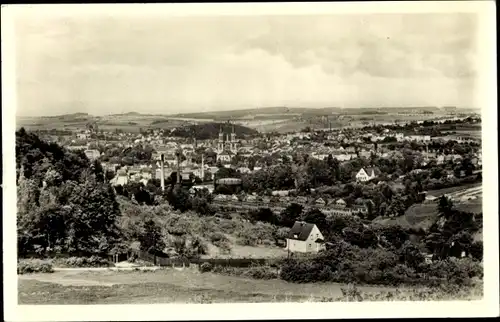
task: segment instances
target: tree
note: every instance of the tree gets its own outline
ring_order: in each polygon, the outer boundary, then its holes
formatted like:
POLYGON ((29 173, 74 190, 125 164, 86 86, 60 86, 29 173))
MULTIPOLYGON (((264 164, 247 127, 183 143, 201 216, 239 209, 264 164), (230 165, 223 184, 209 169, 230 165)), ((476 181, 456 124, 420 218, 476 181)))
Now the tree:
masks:
POLYGON ((143 223, 143 234, 139 235, 139 239, 141 250, 148 252, 155 255, 163 252, 163 251, 166 246, 162 238, 161 229, 154 221, 150 219, 143 223))
POLYGON ((302 213, 303 209, 303 206, 299 204, 295 203, 292 203, 289 205, 282 211, 280 215, 281 219, 281 224, 284 226, 288 227, 292 227, 295 222, 299 218, 302 213))
POLYGON ((409 234, 407 230, 402 227, 398 225, 390 225, 392 226, 383 227, 379 229, 379 233, 380 237, 384 242, 384 247, 388 247, 392 248, 397 249, 401 248, 403 244, 409 240, 409 234))
POLYGON ((444 195, 439 198, 437 209, 440 216, 449 217, 453 208, 453 203, 449 198, 444 195))
POLYGON ((400 259, 401 262, 403 262, 408 265, 408 266, 416 269, 417 268, 424 262, 425 258, 422 252, 419 248, 419 247, 409 241, 406 241, 398 252, 400 259))
POLYGON ((316 224, 318 228, 322 231, 326 229, 326 217, 324 213, 317 209, 312 209, 303 215, 302 220, 308 223, 316 224))
POLYGON ((275 234, 276 244, 279 245, 281 240, 282 241, 283 241, 287 239, 290 231, 290 228, 288 227, 280 227, 280 228, 276 230, 275 234))
POLYGON ((189 193, 182 185, 177 184, 173 187, 169 187, 166 191, 166 198, 169 203, 175 210, 179 210, 182 212, 191 209, 191 202, 190 198, 189 193))
POLYGON ((469 250, 472 257, 477 260, 481 261, 483 258, 483 242, 481 241, 477 241, 472 243, 469 250))

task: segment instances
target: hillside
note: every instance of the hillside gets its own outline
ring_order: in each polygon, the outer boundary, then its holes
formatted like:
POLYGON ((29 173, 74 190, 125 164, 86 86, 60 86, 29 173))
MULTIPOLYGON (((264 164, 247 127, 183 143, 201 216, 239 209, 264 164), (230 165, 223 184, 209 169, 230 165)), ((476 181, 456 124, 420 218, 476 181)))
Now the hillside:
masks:
POLYGON ((426 112, 430 112, 438 114, 442 113, 445 110, 432 106, 423 106, 421 107, 360 107, 352 108, 330 107, 318 108, 296 107, 266 107, 249 109, 237 110, 217 111, 205 113, 186 113, 174 115, 173 117, 194 118, 192 119, 204 118, 202 119, 211 118, 218 119, 225 118, 230 119, 249 118, 261 115, 283 115, 312 116, 339 114, 350 115, 377 114, 413 113, 418 114, 426 112))
MULTIPOLYGON (((221 126, 225 135, 231 133, 233 125, 230 125, 226 123, 219 123, 211 122, 209 123, 197 124, 193 124, 174 129, 171 133, 172 136, 183 137, 187 138, 194 137, 199 140, 214 139, 218 138, 221 126)), ((234 124, 234 128, 237 138, 247 137, 256 135, 259 133, 257 130, 246 127, 238 124, 234 124)))

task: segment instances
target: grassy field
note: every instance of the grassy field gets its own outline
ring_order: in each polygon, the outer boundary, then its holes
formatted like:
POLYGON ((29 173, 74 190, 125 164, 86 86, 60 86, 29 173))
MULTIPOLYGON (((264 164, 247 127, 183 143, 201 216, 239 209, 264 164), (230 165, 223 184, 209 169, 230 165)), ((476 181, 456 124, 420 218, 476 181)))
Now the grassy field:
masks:
MULTIPOLYGON (((328 298, 332 300, 342 295, 341 286, 337 284, 293 284, 278 280, 254 280, 229 276, 223 276, 210 273, 201 274, 194 269, 187 269, 182 272, 170 269, 153 272, 116 272, 100 271, 96 272, 74 271, 57 272, 50 274, 19 275, 19 304, 68 304, 145 303, 190 302, 265 302, 306 301, 318 298, 328 298)), ((387 288, 363 287, 362 290, 367 292, 388 290, 387 288)))
MULTIPOLYGON (((375 219, 376 223, 384 225, 400 225, 406 228, 419 228, 428 229, 436 220, 438 216, 437 203, 435 202, 425 202, 420 204, 415 204, 408 208, 403 216, 392 218, 379 218, 375 219)), ((477 213, 482 212, 482 198, 475 199, 477 200, 462 202, 454 201, 454 208, 461 211, 477 213)))
MULTIPOLYGON (((50 274, 39 274, 19 275, 18 286, 18 298, 19 304, 140 304, 169 303, 218 303, 231 302, 235 303, 278 302, 338 301, 344 299, 341 288, 347 289, 347 285, 328 283, 304 284, 293 284, 278 280, 257 280, 206 273, 202 274, 193 268, 180 271, 170 269, 150 272, 125 271, 121 272, 101 271, 60 271, 50 274)), ((366 297, 374 299, 387 292, 401 292, 408 295, 415 292, 428 292, 424 288, 414 289, 360 286, 356 288, 366 297)), ((482 296, 476 289, 475 293, 467 296, 482 296)), ((450 299, 450 295, 441 295, 446 299, 450 299)), ((386 296, 379 299, 386 300, 386 296)))
POLYGON ((146 129, 151 128, 172 129, 172 128, 190 124, 187 120, 175 119, 160 115, 124 114, 122 115, 111 115, 99 117, 87 116, 82 116, 72 117, 68 116, 52 117, 45 118, 41 117, 18 117, 16 120, 16 128, 23 127, 30 130, 48 130, 53 129, 78 131, 79 130, 85 130, 88 122, 97 122, 100 130, 109 131, 113 131, 117 129, 127 132, 139 132, 139 128, 146 129))
POLYGON ((427 195, 431 195, 434 196, 439 197, 445 194, 449 194, 453 193, 472 188, 481 187, 483 183, 470 183, 472 184, 460 185, 462 186, 451 187, 440 189, 427 191, 427 195))

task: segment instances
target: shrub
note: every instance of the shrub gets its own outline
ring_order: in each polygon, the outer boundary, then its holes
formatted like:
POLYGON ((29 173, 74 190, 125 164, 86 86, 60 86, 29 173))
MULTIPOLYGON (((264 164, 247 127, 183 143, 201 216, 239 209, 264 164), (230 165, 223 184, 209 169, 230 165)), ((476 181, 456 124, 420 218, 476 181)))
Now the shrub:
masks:
POLYGON ((223 241, 225 242, 220 242, 215 245, 225 254, 229 254, 231 251, 231 247, 228 241, 223 241))
POLYGON ((242 276, 257 279, 275 279, 279 277, 278 273, 276 269, 269 266, 253 266, 246 269, 242 269, 242 276))
POLYGON ((282 262, 280 277, 284 280, 297 283, 328 281, 343 283, 353 283, 395 285, 413 285, 418 284, 439 285, 446 281, 459 285, 468 285, 474 277, 482 278, 482 264, 469 258, 456 259, 452 258, 442 261, 436 261, 430 264, 425 263, 417 247, 407 242, 399 251, 399 255, 387 250, 367 248, 361 249, 341 241, 334 244, 327 250, 316 255, 307 257, 293 257, 282 262))
POLYGON ((201 273, 209 272, 213 270, 213 268, 212 264, 208 263, 209 262, 205 262, 203 263, 199 266, 199 269, 201 273))
POLYGON ((266 280, 279 278, 278 272, 277 272, 276 268, 266 265, 258 265, 242 268, 238 267, 224 266, 220 265, 216 265, 211 272, 215 273, 225 275, 247 277, 245 278, 262 279, 266 279, 266 280))
POLYGON ((429 276, 448 280, 450 283, 461 285, 470 283, 471 279, 475 277, 482 278, 483 276, 483 269, 482 264, 469 258, 464 258, 458 259, 454 258, 450 258, 445 260, 436 261, 423 267, 425 272, 429 276))
POLYGON ((476 241, 478 242, 473 242, 470 248, 470 252, 472 257, 477 260, 481 261, 483 258, 483 242, 481 241, 476 241))
POLYGON ((18 261, 17 269, 17 273, 19 274, 38 273, 51 273, 54 271, 52 266, 52 262, 50 260, 30 259, 23 259, 18 261))
POLYGON ((81 267, 108 267, 112 265, 107 259, 97 256, 93 256, 89 257, 79 257, 59 258, 55 260, 56 266, 65 267, 72 267, 76 268, 81 267))
POLYGON ((257 239, 253 236, 242 236, 236 240, 236 242, 238 245, 247 246, 255 246, 257 243, 257 239))
POLYGON ((229 240, 227 238, 224 234, 218 232, 210 234, 210 241, 215 245, 217 245, 217 243, 225 242, 229 240))

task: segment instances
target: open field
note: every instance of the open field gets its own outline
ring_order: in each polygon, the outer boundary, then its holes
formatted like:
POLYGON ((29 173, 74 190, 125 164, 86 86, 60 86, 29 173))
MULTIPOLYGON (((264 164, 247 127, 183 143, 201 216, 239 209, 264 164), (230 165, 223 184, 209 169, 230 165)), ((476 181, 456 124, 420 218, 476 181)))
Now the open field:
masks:
POLYGON ((451 194, 460 192, 464 191, 468 189, 477 189, 481 187, 482 187, 482 183, 470 183, 472 184, 460 185, 462 186, 451 187, 435 190, 433 190, 427 191, 427 195, 431 195, 437 197, 439 197, 445 194, 451 194))
MULTIPOLYGON (((375 220, 377 223, 387 225, 400 225, 407 228, 421 228, 428 229, 435 221, 438 215, 437 202, 423 202, 425 203, 415 204, 408 208, 403 216, 392 218, 379 218, 375 220)), ((483 203, 482 196, 482 183, 476 183, 457 187, 446 188, 427 192, 431 195, 438 197, 447 194, 452 198, 454 206, 457 210, 476 213, 482 212, 482 207, 483 203), (462 200, 463 197, 470 197, 473 196, 477 199, 471 200, 462 200)))
MULTIPOLYGON (((396 122, 404 122, 430 120, 445 116, 438 114, 429 115, 415 114, 399 114, 391 112, 379 114, 364 114, 360 111, 348 113, 337 109, 320 109, 298 108, 294 109, 280 108, 263 108, 246 110, 188 114, 182 115, 158 115, 134 113, 117 114, 101 116, 94 116, 83 113, 46 117, 16 117, 17 128, 24 127, 31 130, 44 130, 53 129, 80 130, 85 129, 88 122, 97 122, 100 129, 111 131, 118 129, 125 131, 138 132, 139 128, 147 129, 151 128, 162 129, 167 129, 195 123, 216 122, 230 120, 242 125, 264 132, 297 132, 308 126, 315 129, 328 128, 331 121, 332 128, 351 127, 358 127, 368 124, 390 124, 396 122), (328 122, 323 118, 328 117, 328 122)), ((457 132, 481 134, 480 124, 479 127, 457 127, 457 132)))
POLYGON ((207 255, 203 255, 202 258, 279 258, 287 256, 287 251, 283 248, 275 246, 248 246, 238 245, 235 237, 230 235, 226 235, 230 243, 231 248, 230 253, 225 253, 211 243, 206 240, 208 249, 207 255))
MULTIPOLYGON (((136 271, 124 271, 120 272, 106 271, 60 271, 49 274, 39 274, 19 275, 19 292, 18 299, 20 304, 106 304, 173 303, 250 302, 268 302, 336 300, 342 296, 341 288, 347 288, 347 285, 332 283, 298 284, 289 283, 279 280, 258 280, 207 273, 202 274, 193 268, 180 271, 173 269, 140 272, 136 271)), ((395 291, 397 288, 362 286, 357 290, 367 293, 373 293, 389 291, 395 291)))
POLYGON ((100 130, 113 131, 117 129, 128 132, 139 132, 139 128, 146 129, 150 128, 169 129, 193 123, 186 120, 170 118, 166 116, 156 115, 128 114, 121 114, 119 115, 110 115, 97 117, 86 115, 75 117, 66 116, 46 117, 18 117, 16 120, 16 128, 23 127, 30 130, 48 130, 52 129, 77 131, 86 129, 87 123, 92 122, 96 122, 100 130))
MULTIPOLYGON (((405 213, 403 216, 392 218, 384 218, 376 219, 376 223, 387 225, 400 225, 407 228, 421 228, 428 229, 434 223, 438 216, 437 203, 431 202, 433 203, 424 203, 412 205, 405 213)), ((454 203, 454 208, 461 211, 477 213, 482 212, 482 200, 476 200, 473 202, 461 203, 454 203)))

